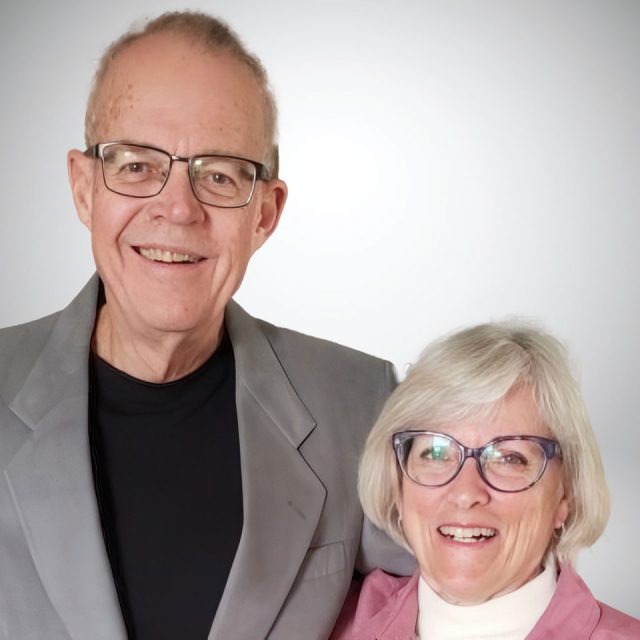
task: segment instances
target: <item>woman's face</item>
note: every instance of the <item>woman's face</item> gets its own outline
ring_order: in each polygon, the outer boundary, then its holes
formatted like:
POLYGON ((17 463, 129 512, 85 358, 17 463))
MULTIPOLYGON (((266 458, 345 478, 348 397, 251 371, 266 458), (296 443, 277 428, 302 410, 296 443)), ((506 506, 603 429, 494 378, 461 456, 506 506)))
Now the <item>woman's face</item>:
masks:
MULTIPOLYGON (((420 486, 403 477, 399 509, 406 538, 418 561, 423 579, 444 599, 455 604, 476 604, 517 589, 538 574, 555 528, 561 526, 568 514, 568 501, 563 487, 560 458, 549 460, 544 476, 532 487, 519 493, 502 493, 491 488, 480 478, 475 461, 468 459, 455 479, 445 486, 433 488, 420 486)), ((437 430, 453 437, 467 447, 479 447, 500 436, 511 435, 533 435, 553 437, 539 416, 529 387, 520 387, 507 395, 497 414, 439 425, 437 430)))

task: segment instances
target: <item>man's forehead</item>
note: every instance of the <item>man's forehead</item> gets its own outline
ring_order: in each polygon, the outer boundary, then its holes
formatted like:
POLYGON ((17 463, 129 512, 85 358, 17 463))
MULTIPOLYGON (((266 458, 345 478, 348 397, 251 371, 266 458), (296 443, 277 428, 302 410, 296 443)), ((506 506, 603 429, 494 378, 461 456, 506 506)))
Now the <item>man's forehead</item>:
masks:
POLYGON ((222 51, 216 51, 178 34, 162 33, 144 36, 133 42, 117 55, 107 70, 102 83, 102 90, 131 96, 138 87, 146 91, 153 87, 170 90, 177 80, 184 80, 181 84, 182 89, 189 85, 189 79, 196 89, 205 92, 212 85, 219 83, 224 79, 233 79, 235 85, 255 85, 255 81, 244 65, 229 54, 222 51))
POLYGON ((209 128, 230 128, 251 129, 260 140, 264 141, 264 115, 262 94, 255 79, 245 65, 227 53, 207 50, 203 45, 174 34, 154 34, 135 41, 117 56, 106 73, 97 96, 98 128, 102 134, 125 135, 126 132, 108 131, 126 125, 143 124, 139 121, 145 118, 154 119, 158 125, 209 128))

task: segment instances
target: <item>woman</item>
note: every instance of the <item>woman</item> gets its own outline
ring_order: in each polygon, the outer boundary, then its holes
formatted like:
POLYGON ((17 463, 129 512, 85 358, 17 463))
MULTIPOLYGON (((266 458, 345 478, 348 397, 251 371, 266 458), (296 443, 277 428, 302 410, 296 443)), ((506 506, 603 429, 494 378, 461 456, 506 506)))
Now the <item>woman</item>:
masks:
POLYGON ((596 601, 572 566, 580 548, 592 545, 604 531, 609 512, 609 500, 600 455, 577 384, 570 373, 565 350, 555 339, 533 328, 491 323, 463 331, 430 345, 389 399, 368 439, 360 466, 359 491, 366 516, 416 556, 418 569, 412 578, 396 578, 378 570, 367 576, 358 592, 354 586, 332 636, 334 640, 480 638, 550 640, 640 638, 640 621, 596 601))

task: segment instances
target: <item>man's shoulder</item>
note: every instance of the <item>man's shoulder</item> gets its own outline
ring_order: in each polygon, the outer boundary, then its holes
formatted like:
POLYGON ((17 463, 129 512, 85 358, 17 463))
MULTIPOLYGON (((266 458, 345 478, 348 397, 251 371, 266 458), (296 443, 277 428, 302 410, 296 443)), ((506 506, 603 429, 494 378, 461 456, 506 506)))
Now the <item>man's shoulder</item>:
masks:
POLYGON ((380 409, 377 400, 386 399, 397 383, 394 367, 389 361, 328 340, 311 336, 289 329, 279 327, 259 319, 259 325, 276 357, 296 388, 315 390, 317 397, 329 397, 355 400, 359 402, 366 397, 375 408, 376 416, 380 409))
POLYGON ((391 367, 390 363, 384 359, 344 345, 322 338, 313 336, 291 329, 277 326, 259 318, 257 321, 262 331, 277 354, 285 356, 294 354, 297 359, 303 356, 312 358, 311 362, 325 361, 330 362, 339 362, 343 364, 351 363, 355 366, 382 368, 391 367))
POLYGON ((6 397, 12 395, 12 383, 18 383, 27 375, 35 360, 47 341, 59 315, 59 312, 32 321, 0 329, 0 395, 6 397))
POLYGON ((56 357, 64 355, 79 344, 86 346, 90 339, 95 315, 96 299, 99 283, 98 277, 94 274, 84 287, 64 309, 38 319, 22 324, 0 329, 0 394, 6 398, 24 379, 37 359, 46 347, 51 338, 55 336, 55 348, 53 352, 56 357))
POLYGON ((233 301, 227 310, 226 320, 236 356, 240 360, 243 377, 254 379, 268 371, 263 366, 272 366, 276 362, 298 396, 316 419, 327 418, 340 414, 342 422, 351 424, 353 432, 368 432, 381 409, 384 402, 396 385, 395 373, 391 363, 382 359, 328 340, 314 337, 286 328, 279 327, 250 315, 233 301))
POLYGON ((0 328, 0 353, 3 353, 3 348, 11 345, 17 342, 38 340, 36 339, 41 338, 44 342, 60 312, 60 311, 23 323, 6 327, 0 328))

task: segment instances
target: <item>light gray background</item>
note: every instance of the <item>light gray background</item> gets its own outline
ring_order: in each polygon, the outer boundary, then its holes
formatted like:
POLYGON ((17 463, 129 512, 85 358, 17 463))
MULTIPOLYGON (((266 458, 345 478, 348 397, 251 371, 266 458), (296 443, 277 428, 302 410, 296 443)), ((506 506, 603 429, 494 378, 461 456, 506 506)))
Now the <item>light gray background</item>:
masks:
MULTIPOLYGON (((573 351, 603 456, 614 502, 610 526, 599 544, 582 554, 578 568, 598 598, 640 617, 638 533, 640 529, 638 450, 640 444, 638 406, 640 370, 639 222, 640 188, 640 2, 615 0, 566 2, 561 0, 438 2, 302 2, 294 0, 236 0, 202 3, 199 7, 227 18, 269 69, 281 110, 282 173, 291 191, 280 229, 252 263, 238 299, 252 313, 311 334, 323 336, 393 360, 401 375, 425 344, 443 332, 472 323, 515 315, 537 320, 567 342, 573 351)), ((81 146, 84 106, 93 70, 103 48, 137 19, 158 14, 159 3, 151 0, 3 1, 0 7, 1 152, 0 275, 0 326, 22 322, 65 306, 93 271, 88 234, 75 217, 66 179, 65 156, 68 147, 81 146)), ((166 8, 194 8, 179 0, 166 8)))

